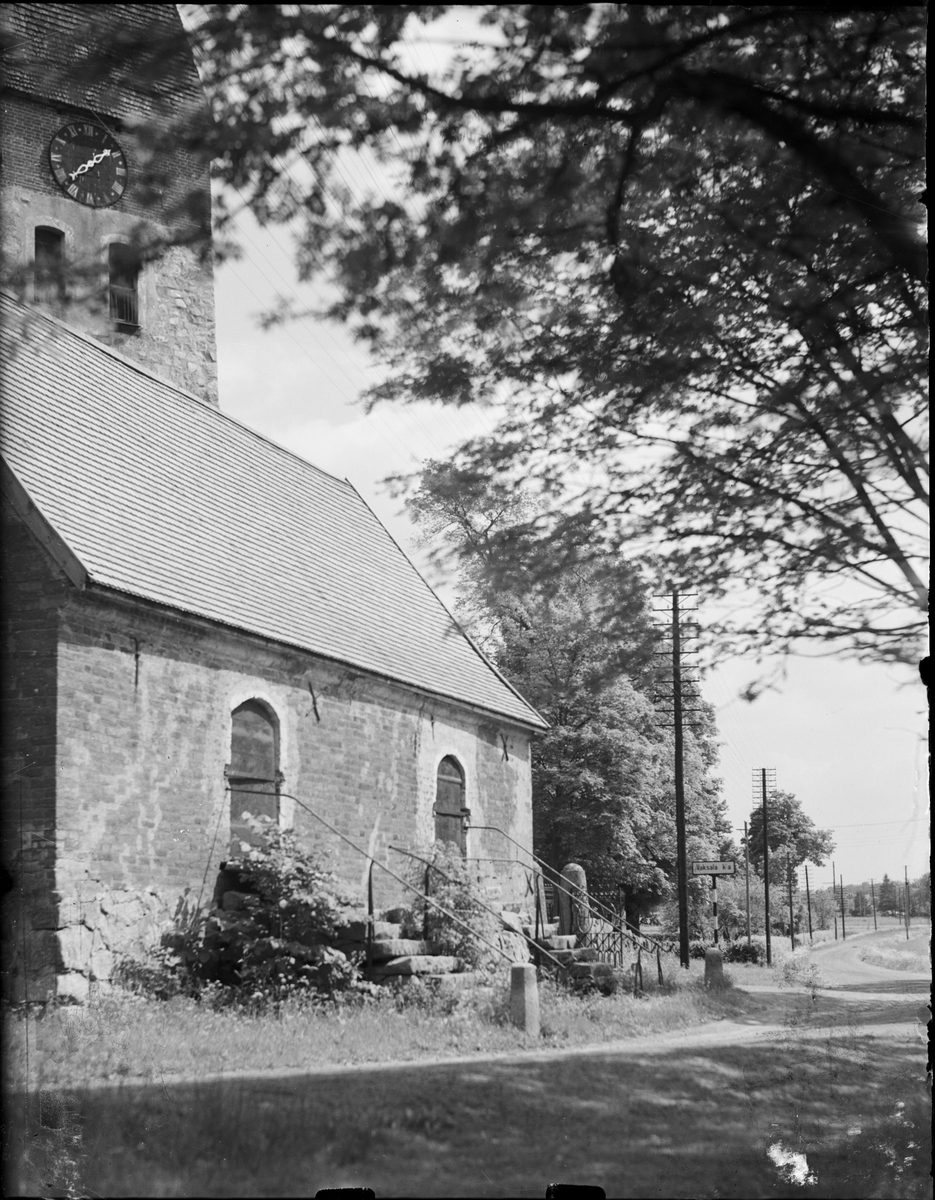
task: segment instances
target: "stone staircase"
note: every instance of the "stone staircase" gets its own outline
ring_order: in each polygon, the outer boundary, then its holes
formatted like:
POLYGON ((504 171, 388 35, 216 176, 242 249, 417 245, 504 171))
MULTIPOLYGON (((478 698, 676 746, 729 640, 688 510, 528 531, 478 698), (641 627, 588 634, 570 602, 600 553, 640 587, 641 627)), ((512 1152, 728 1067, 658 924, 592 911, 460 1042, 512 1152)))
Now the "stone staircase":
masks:
MULTIPOLYGON (((579 945, 576 935, 560 935, 556 923, 545 924, 536 938, 534 925, 522 914, 504 910, 499 913, 498 945, 515 962, 531 962, 534 956, 542 969, 556 974, 565 966, 578 987, 609 993, 621 986, 633 986, 630 973, 602 961, 598 949, 579 945), (533 946, 549 953, 536 955, 533 946)), ((371 953, 372 966, 364 974, 372 982, 402 987, 416 978, 435 988, 453 989, 473 986, 477 980, 476 972, 468 971, 460 958, 446 954, 431 941, 404 935, 407 931, 400 910, 392 910, 384 916, 400 919, 374 921, 371 953)), ((356 921, 342 930, 342 939, 334 942, 334 948, 347 954, 365 952, 367 948, 367 921, 356 921)))
MULTIPOLYGON (((369 982, 402 987, 416 979, 437 989, 454 990, 474 986, 478 981, 477 973, 467 969, 462 959, 446 953, 437 943, 413 935, 410 913, 404 909, 391 909, 374 921, 369 965, 362 973, 369 982)), ((534 960, 542 970, 552 974, 566 975, 560 968, 566 967, 571 978, 582 989, 594 988, 608 994, 619 986, 632 987, 631 973, 602 961, 598 949, 578 945, 577 935, 559 934, 559 923, 552 922, 540 926, 539 937, 528 914, 501 909, 496 940, 505 957, 500 962, 527 963, 534 960)), ((365 957, 368 947, 368 919, 358 910, 339 930, 337 936, 315 941, 347 956, 365 957)), ((231 917, 246 906, 250 896, 230 889, 223 894, 217 915, 231 917)))
MULTIPOLYGON (((464 970, 464 963, 457 957, 444 953, 435 943, 419 938, 403 936, 405 927, 400 920, 374 920, 370 968, 363 971, 365 976, 370 982, 402 986, 417 978, 423 982, 432 986, 454 988, 468 986, 476 979, 474 973, 464 970)), ((367 950, 368 931, 366 921, 356 921, 342 929, 340 939, 333 942, 334 948, 346 954, 364 954, 367 950)), ((394 910, 388 916, 397 915, 394 910)))
MULTIPOLYGON (((551 958, 544 955, 540 957, 540 964, 543 969, 555 971, 553 959, 569 968, 570 977, 581 987, 594 987, 603 992, 611 992, 622 982, 629 984, 629 974, 600 960, 599 952, 591 947, 579 946, 576 935, 563 935, 558 933, 558 924, 544 925, 540 938, 533 938, 536 945, 550 954, 551 958)), ((527 926, 529 937, 534 935, 533 929, 527 926)))

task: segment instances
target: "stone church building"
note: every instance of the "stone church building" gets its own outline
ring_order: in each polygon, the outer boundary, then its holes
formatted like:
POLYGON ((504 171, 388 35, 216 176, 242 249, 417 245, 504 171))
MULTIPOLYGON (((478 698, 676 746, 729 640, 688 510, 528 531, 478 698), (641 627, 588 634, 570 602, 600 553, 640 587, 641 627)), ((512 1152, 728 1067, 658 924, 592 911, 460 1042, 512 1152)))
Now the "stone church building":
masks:
MULTIPOLYGON (((117 954, 151 939, 182 897, 208 904, 221 872, 248 836, 244 808, 295 828, 303 842, 328 847, 343 882, 363 900, 369 855, 399 871, 404 861, 389 848, 456 842, 495 896, 521 901, 524 872, 511 869, 509 844, 496 830, 532 847, 530 741, 546 724, 469 640, 351 484, 326 473, 225 415, 217 403, 212 268, 191 249, 176 247, 160 261, 142 264, 134 256, 134 231, 142 220, 155 226, 192 190, 210 204, 208 174, 181 148, 165 174, 171 182, 156 207, 135 193, 138 118, 203 101, 192 61, 176 63, 161 92, 120 77, 82 86, 66 78, 90 14, 106 12, 125 28, 154 21, 177 25, 174 5, 3 5, 10 64, 3 79, 1 197, 7 290, 2 293, 3 741, 4 992, 16 998, 85 997, 95 980, 107 980, 117 954), (62 279, 65 264, 97 264, 83 292, 62 279), (360 854, 330 832, 310 808, 366 852, 360 854)), ((377 908, 402 898, 388 874, 373 872, 377 908)))

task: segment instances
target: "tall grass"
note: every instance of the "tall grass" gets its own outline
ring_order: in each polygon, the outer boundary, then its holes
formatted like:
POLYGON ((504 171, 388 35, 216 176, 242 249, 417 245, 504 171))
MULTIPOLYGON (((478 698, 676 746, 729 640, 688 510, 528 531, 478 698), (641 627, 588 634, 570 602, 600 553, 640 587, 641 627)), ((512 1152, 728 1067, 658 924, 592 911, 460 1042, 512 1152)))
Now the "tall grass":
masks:
POLYGON ((185 996, 161 1002, 118 992, 104 998, 78 1015, 50 1007, 39 1019, 10 1013, 4 1022, 4 1055, 9 1083, 20 1086, 31 1087, 66 1087, 97 1080, 150 1079, 272 1069, 305 1069, 326 1064, 360 1064, 515 1051, 537 1046, 579 1046, 688 1027, 741 1011, 745 998, 730 991, 708 996, 699 975, 694 974, 640 999, 626 993, 581 996, 545 978, 540 985, 541 1039, 535 1044, 509 1022, 509 981, 499 977, 488 986, 461 994, 437 995, 415 981, 397 994, 352 1006, 315 1007, 285 1004, 277 1014, 255 1015, 229 1009, 214 1010, 185 996))
POLYGON ((860 958, 867 963, 892 970, 926 974, 931 970, 931 928, 924 926, 914 930, 910 927, 910 936, 908 941, 904 932, 895 933, 884 941, 866 945, 860 949, 860 958))

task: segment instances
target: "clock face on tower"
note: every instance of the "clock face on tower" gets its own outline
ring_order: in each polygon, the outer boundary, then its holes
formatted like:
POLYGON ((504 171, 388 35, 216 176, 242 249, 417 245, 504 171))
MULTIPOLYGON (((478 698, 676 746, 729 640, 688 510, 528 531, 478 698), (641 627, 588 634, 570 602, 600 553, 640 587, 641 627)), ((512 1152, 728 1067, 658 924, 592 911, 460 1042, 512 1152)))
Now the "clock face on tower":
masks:
POLYGON ((128 170, 125 155, 116 140, 102 127, 83 120, 77 120, 58 131, 52 138, 49 149, 50 164, 53 176, 66 195, 78 202, 94 207, 105 207, 115 204, 125 192, 128 180, 128 170))

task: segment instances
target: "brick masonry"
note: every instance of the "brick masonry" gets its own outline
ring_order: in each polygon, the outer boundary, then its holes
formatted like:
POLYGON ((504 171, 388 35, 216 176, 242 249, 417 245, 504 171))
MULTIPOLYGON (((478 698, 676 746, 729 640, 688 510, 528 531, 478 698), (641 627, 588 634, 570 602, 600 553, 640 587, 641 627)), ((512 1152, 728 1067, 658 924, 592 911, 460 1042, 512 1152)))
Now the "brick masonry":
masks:
MULTIPOLYGON (((50 66, 44 74, 28 68, 10 70, 0 109, 3 153, 0 192, 5 280, 27 301, 33 300, 32 275, 36 226, 49 226, 63 233, 65 257, 73 273, 67 301, 50 306, 55 314, 209 403, 218 404, 213 281, 210 256, 188 246, 175 246, 162 258, 143 267, 139 283, 139 331, 120 333, 108 316, 106 262, 110 242, 131 242, 137 232, 167 238, 174 229, 187 236, 196 228, 182 213, 210 210, 210 186, 207 164, 178 143, 159 152, 158 171, 165 185, 155 192, 145 178, 153 168, 151 152, 135 131, 134 120, 159 117, 171 122, 205 103, 190 58, 176 65, 174 85, 155 95, 124 78, 106 88, 78 85, 64 73, 67 55, 59 40, 70 32, 80 39, 85 5, 3 5, 4 17, 19 45, 41 46, 50 66), (66 198, 52 177, 47 151, 53 134, 72 120, 90 115, 113 131, 128 157, 130 183, 124 196, 111 208, 93 209, 66 198)), ((177 23, 174 6, 111 5, 113 18, 131 26, 151 17, 177 23)))
MULTIPOLYGON (((21 656, 6 698, 7 744, 14 752, 5 777, 28 755, 41 754, 44 770, 26 783, 26 822, 55 840, 54 892, 46 895, 45 930, 30 929, 49 883, 48 865, 29 891, 30 988, 41 987, 35 969, 42 949, 46 985, 50 976, 48 932, 54 930, 58 993, 83 998, 94 979, 109 976, 115 954, 151 939, 185 893, 208 903, 229 845, 229 806, 223 771, 231 756, 231 711, 247 699, 261 699, 278 717, 282 784, 281 823, 294 826, 303 842, 330 851, 335 871, 363 904, 366 893, 366 861, 288 797, 298 796, 373 857, 404 875, 406 859, 388 848, 432 843, 436 771, 443 756, 455 756, 463 768, 472 824, 498 825, 528 848, 532 845, 529 734, 520 728, 292 649, 112 593, 63 584, 34 538, 8 515, 6 647, 21 656)), ((500 902, 523 902, 526 872, 502 864, 478 863, 475 868, 500 902)), ((468 834, 469 858, 509 858, 512 850, 499 835, 475 830, 468 834)), ((374 870, 374 892, 378 909, 405 901, 399 887, 383 870, 374 870)), ((19 826, 14 813, 9 827, 13 881, 22 894, 25 877, 14 850, 19 826)))

